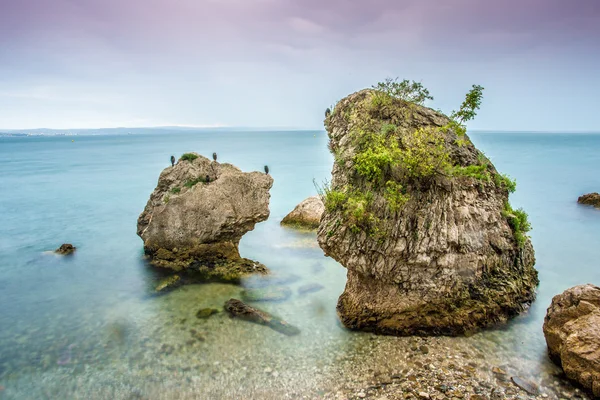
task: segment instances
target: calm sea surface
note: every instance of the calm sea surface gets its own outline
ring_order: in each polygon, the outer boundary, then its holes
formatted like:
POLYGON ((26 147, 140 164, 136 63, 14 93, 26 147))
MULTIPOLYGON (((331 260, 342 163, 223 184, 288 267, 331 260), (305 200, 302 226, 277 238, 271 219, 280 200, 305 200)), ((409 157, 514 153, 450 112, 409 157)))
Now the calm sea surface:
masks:
MULTIPOLYGON (((313 235, 280 228, 279 221, 301 200, 316 193, 313 180, 321 183, 329 178, 332 162, 324 131, 275 132, 139 131, 132 135, 114 135, 0 138, 0 399, 275 398, 317 397, 335 389, 335 381, 359 372, 361 367, 350 363, 354 354, 364 354, 370 364, 393 363, 389 355, 380 360, 376 349, 404 340, 345 331, 338 323, 334 306, 345 285, 345 269, 322 254, 313 235), (170 156, 191 151, 208 156, 217 151, 220 162, 231 162, 245 171, 260 170, 267 164, 275 181, 271 194, 271 217, 243 237, 239 250, 244 257, 260 261, 274 271, 294 273, 303 279, 290 285, 295 294, 286 302, 259 305, 302 329, 298 337, 288 337, 264 327, 218 315, 202 321, 194 317, 200 307, 220 308, 227 299, 240 296, 241 287, 221 284, 189 285, 159 298, 150 295, 158 277, 143 261, 142 241, 136 234, 136 221, 170 156), (73 257, 63 258, 47 253, 66 241, 79 248, 73 257), (301 296, 297 288, 310 283, 320 283, 326 289, 301 296)), ((557 372, 547 359, 541 325, 552 296, 575 284, 600 283, 600 211, 576 204, 578 195, 600 190, 600 134, 534 133, 471 133, 471 138, 499 169, 518 180, 517 192, 510 197, 514 207, 524 207, 534 228, 531 232, 541 281, 537 299, 528 313, 503 328, 486 331, 469 338, 444 338, 439 341, 451 351, 484 350, 488 362, 527 376, 554 396, 544 377, 557 372)))

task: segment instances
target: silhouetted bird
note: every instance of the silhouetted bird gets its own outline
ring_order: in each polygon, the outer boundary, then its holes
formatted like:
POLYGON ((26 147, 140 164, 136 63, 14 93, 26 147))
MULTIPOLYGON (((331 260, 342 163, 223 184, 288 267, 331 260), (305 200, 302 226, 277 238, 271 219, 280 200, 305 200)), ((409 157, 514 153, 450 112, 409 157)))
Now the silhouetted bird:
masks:
POLYGON ((176 160, 174 156, 172 155, 170 159, 172 164, 173 167, 174 165, 176 160))
POLYGON ((208 183, 210 182, 210 178, 209 175, 206 175, 205 182, 208 183))
POLYGON ((325 111, 325 115, 326 119, 330 114, 331 112, 330 108, 327 108, 325 111))
POLYGON ((266 165, 265 164, 264 169, 265 173, 268 174, 269 174, 269 167, 266 165))
POLYGON ((216 161, 217 161, 217 154, 215 151, 213 154, 213 160, 216 161))

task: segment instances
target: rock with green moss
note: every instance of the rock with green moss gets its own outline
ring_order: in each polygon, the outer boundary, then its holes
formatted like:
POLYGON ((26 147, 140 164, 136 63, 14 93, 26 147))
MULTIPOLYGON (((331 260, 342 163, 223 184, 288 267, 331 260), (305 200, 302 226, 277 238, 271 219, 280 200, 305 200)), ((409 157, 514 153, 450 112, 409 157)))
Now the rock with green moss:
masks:
POLYGON ((181 273, 184 283, 208 280, 217 280, 237 283, 248 274, 268 272, 262 264, 240 257, 238 246, 241 237, 247 232, 254 229, 255 224, 267 219, 269 215, 269 191, 273 183, 272 177, 261 172, 243 172, 231 164, 221 164, 195 153, 188 153, 173 167, 167 168, 161 173, 156 187, 138 219, 137 232, 144 242, 144 249, 152 265, 181 273))
POLYGON ((342 99, 324 122, 330 139, 329 148, 335 158, 330 186, 323 190, 325 209, 318 232, 318 240, 322 249, 348 269, 346 287, 338 302, 337 310, 343 324, 348 328, 397 335, 464 334, 502 322, 524 310, 534 299, 538 281, 533 248, 525 231, 530 227, 525 212, 512 210, 508 204, 509 192, 514 190, 514 182, 499 173, 488 159, 473 145, 461 124, 434 110, 390 95, 379 90, 363 90, 342 99))
POLYGON ((299 204, 281 221, 281 225, 297 228, 312 230, 316 230, 319 226, 320 220, 325 208, 323 202, 319 196, 313 196, 306 199, 299 204))
POLYGON ((165 293, 174 289, 181 285, 182 281, 180 275, 175 275, 169 276, 159 281, 155 288, 155 293, 165 293))

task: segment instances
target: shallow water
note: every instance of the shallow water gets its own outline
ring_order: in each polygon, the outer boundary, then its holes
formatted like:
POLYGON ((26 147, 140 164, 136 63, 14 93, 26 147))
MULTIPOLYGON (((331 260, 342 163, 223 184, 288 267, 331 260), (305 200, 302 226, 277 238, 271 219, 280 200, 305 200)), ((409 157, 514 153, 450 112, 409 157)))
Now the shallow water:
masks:
POLYGON ((278 221, 300 201, 315 193, 313 179, 320 183, 329 178, 332 161, 325 132, 217 132, 137 131, 135 135, 54 137, 0 138, 0 366, 0 398, 14 399, 71 398, 91 399, 284 398, 349 396, 388 375, 419 374, 422 365, 443 370, 448 358, 463 366, 470 363, 469 376, 483 387, 504 385, 492 371, 493 366, 534 381, 552 399, 579 393, 556 374, 560 371, 547 360, 541 325, 552 296, 573 285, 600 282, 600 246, 600 211, 576 204, 578 195, 600 189, 600 134, 474 133, 471 139, 489 156, 498 169, 517 179, 518 189, 511 199, 513 206, 526 208, 534 229, 531 233, 541 279, 537 299, 528 312, 501 329, 488 330, 468 338, 397 338, 345 331, 335 316, 335 303, 345 284, 345 270, 319 250, 314 235, 281 228, 278 221), (239 297, 242 288, 223 284, 190 285, 158 298, 150 295, 158 277, 142 260, 142 242, 136 235, 136 221, 171 154, 179 155, 189 150, 209 156, 215 150, 221 162, 231 162, 246 171, 262 169, 268 163, 275 183, 271 193, 271 217, 243 238, 240 247, 242 256, 265 263, 272 271, 297 275, 302 279, 289 285, 294 294, 288 302, 256 304, 302 329, 301 335, 288 337, 266 327, 228 318, 222 313, 203 320, 194 317, 199 308, 221 308, 226 299, 239 297), (79 247, 74 257, 63 258, 47 253, 66 241, 79 247), (297 288, 314 282, 326 287, 321 291, 300 295, 297 288), (414 350, 425 343, 431 349, 428 355, 414 350))

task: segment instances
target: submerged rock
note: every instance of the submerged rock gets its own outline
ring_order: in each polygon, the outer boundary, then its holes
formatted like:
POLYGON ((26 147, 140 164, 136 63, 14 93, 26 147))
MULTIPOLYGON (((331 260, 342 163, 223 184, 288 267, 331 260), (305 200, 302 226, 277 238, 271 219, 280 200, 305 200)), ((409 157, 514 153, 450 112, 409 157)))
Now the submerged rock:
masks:
POLYGON ((578 203, 586 205, 590 205, 596 207, 596 208, 600 208, 600 194, 595 192, 583 195, 578 198, 578 203))
POLYGON ((256 275, 250 276, 244 279, 242 283, 244 287, 251 288, 265 288, 271 286, 287 285, 298 281, 302 278, 296 274, 279 272, 266 275, 256 275))
POLYGON ((318 229, 320 221, 325 208, 320 196, 313 196, 306 199, 296 206, 293 211, 288 214, 281 222, 281 225, 289 226, 308 229, 318 229))
POLYGON ((523 378, 521 378, 517 376, 513 376, 512 375, 511 380, 515 385, 523 390, 529 394, 536 396, 539 395, 539 390, 537 386, 532 382, 523 378))
POLYGON ((313 283, 311 284, 307 284, 299 287, 298 290, 298 294, 302 295, 305 294, 317 292, 325 288, 321 285, 317 283, 313 283))
POLYGON ((175 166, 166 168, 160 175, 158 183, 138 221, 137 234, 143 239, 145 252, 149 257, 152 265, 177 271, 186 271, 187 278, 238 282, 244 276, 254 273, 266 273, 266 267, 251 260, 241 258, 238 249, 239 240, 247 232, 253 229, 256 223, 266 220, 269 215, 269 192, 274 180, 268 175, 257 172, 246 173, 229 164, 221 164, 194 153, 186 153, 175 166))
POLYGON ((59 248, 55 250, 55 253, 61 255, 69 255, 73 254, 76 250, 76 247, 71 244, 62 244, 59 248))
POLYGON ((338 302, 337 310, 342 323, 349 328, 401 335, 430 334, 456 335, 472 332, 482 327, 502 322, 524 310, 533 301, 538 281, 533 248, 524 232, 529 227, 524 212, 510 209, 508 194, 515 184, 498 173, 492 164, 472 143, 465 133, 459 134, 446 116, 431 109, 391 97, 381 99, 379 91, 363 90, 341 100, 326 121, 330 149, 335 156, 331 184, 325 191, 325 209, 318 232, 318 241, 325 254, 332 257, 348 269, 346 287, 338 302))
POLYGON ((200 319, 206 319, 215 314, 219 313, 220 311, 221 310, 210 308, 202 308, 196 313, 196 317, 200 319))
POLYGON ((545 317, 543 328, 550 358, 563 369, 568 378, 577 382, 596 396, 600 398, 600 287, 588 284, 573 287, 554 297, 545 317))
POLYGON ((291 296, 292 292, 288 287, 271 287, 248 289, 242 291, 241 295, 244 301, 254 302, 261 301, 282 301, 286 300, 291 296))
POLYGON ((300 330, 284 321, 275 317, 267 312, 254 308, 245 304, 241 301, 236 299, 231 299, 226 302, 224 307, 227 312, 229 312, 232 317, 236 317, 248 321, 267 326, 277 331, 286 335, 291 336, 299 334, 300 330))
POLYGON ((173 275, 163 279, 157 284, 155 288, 155 292, 160 293, 164 293, 174 289, 181 285, 181 279, 180 275, 173 275))

